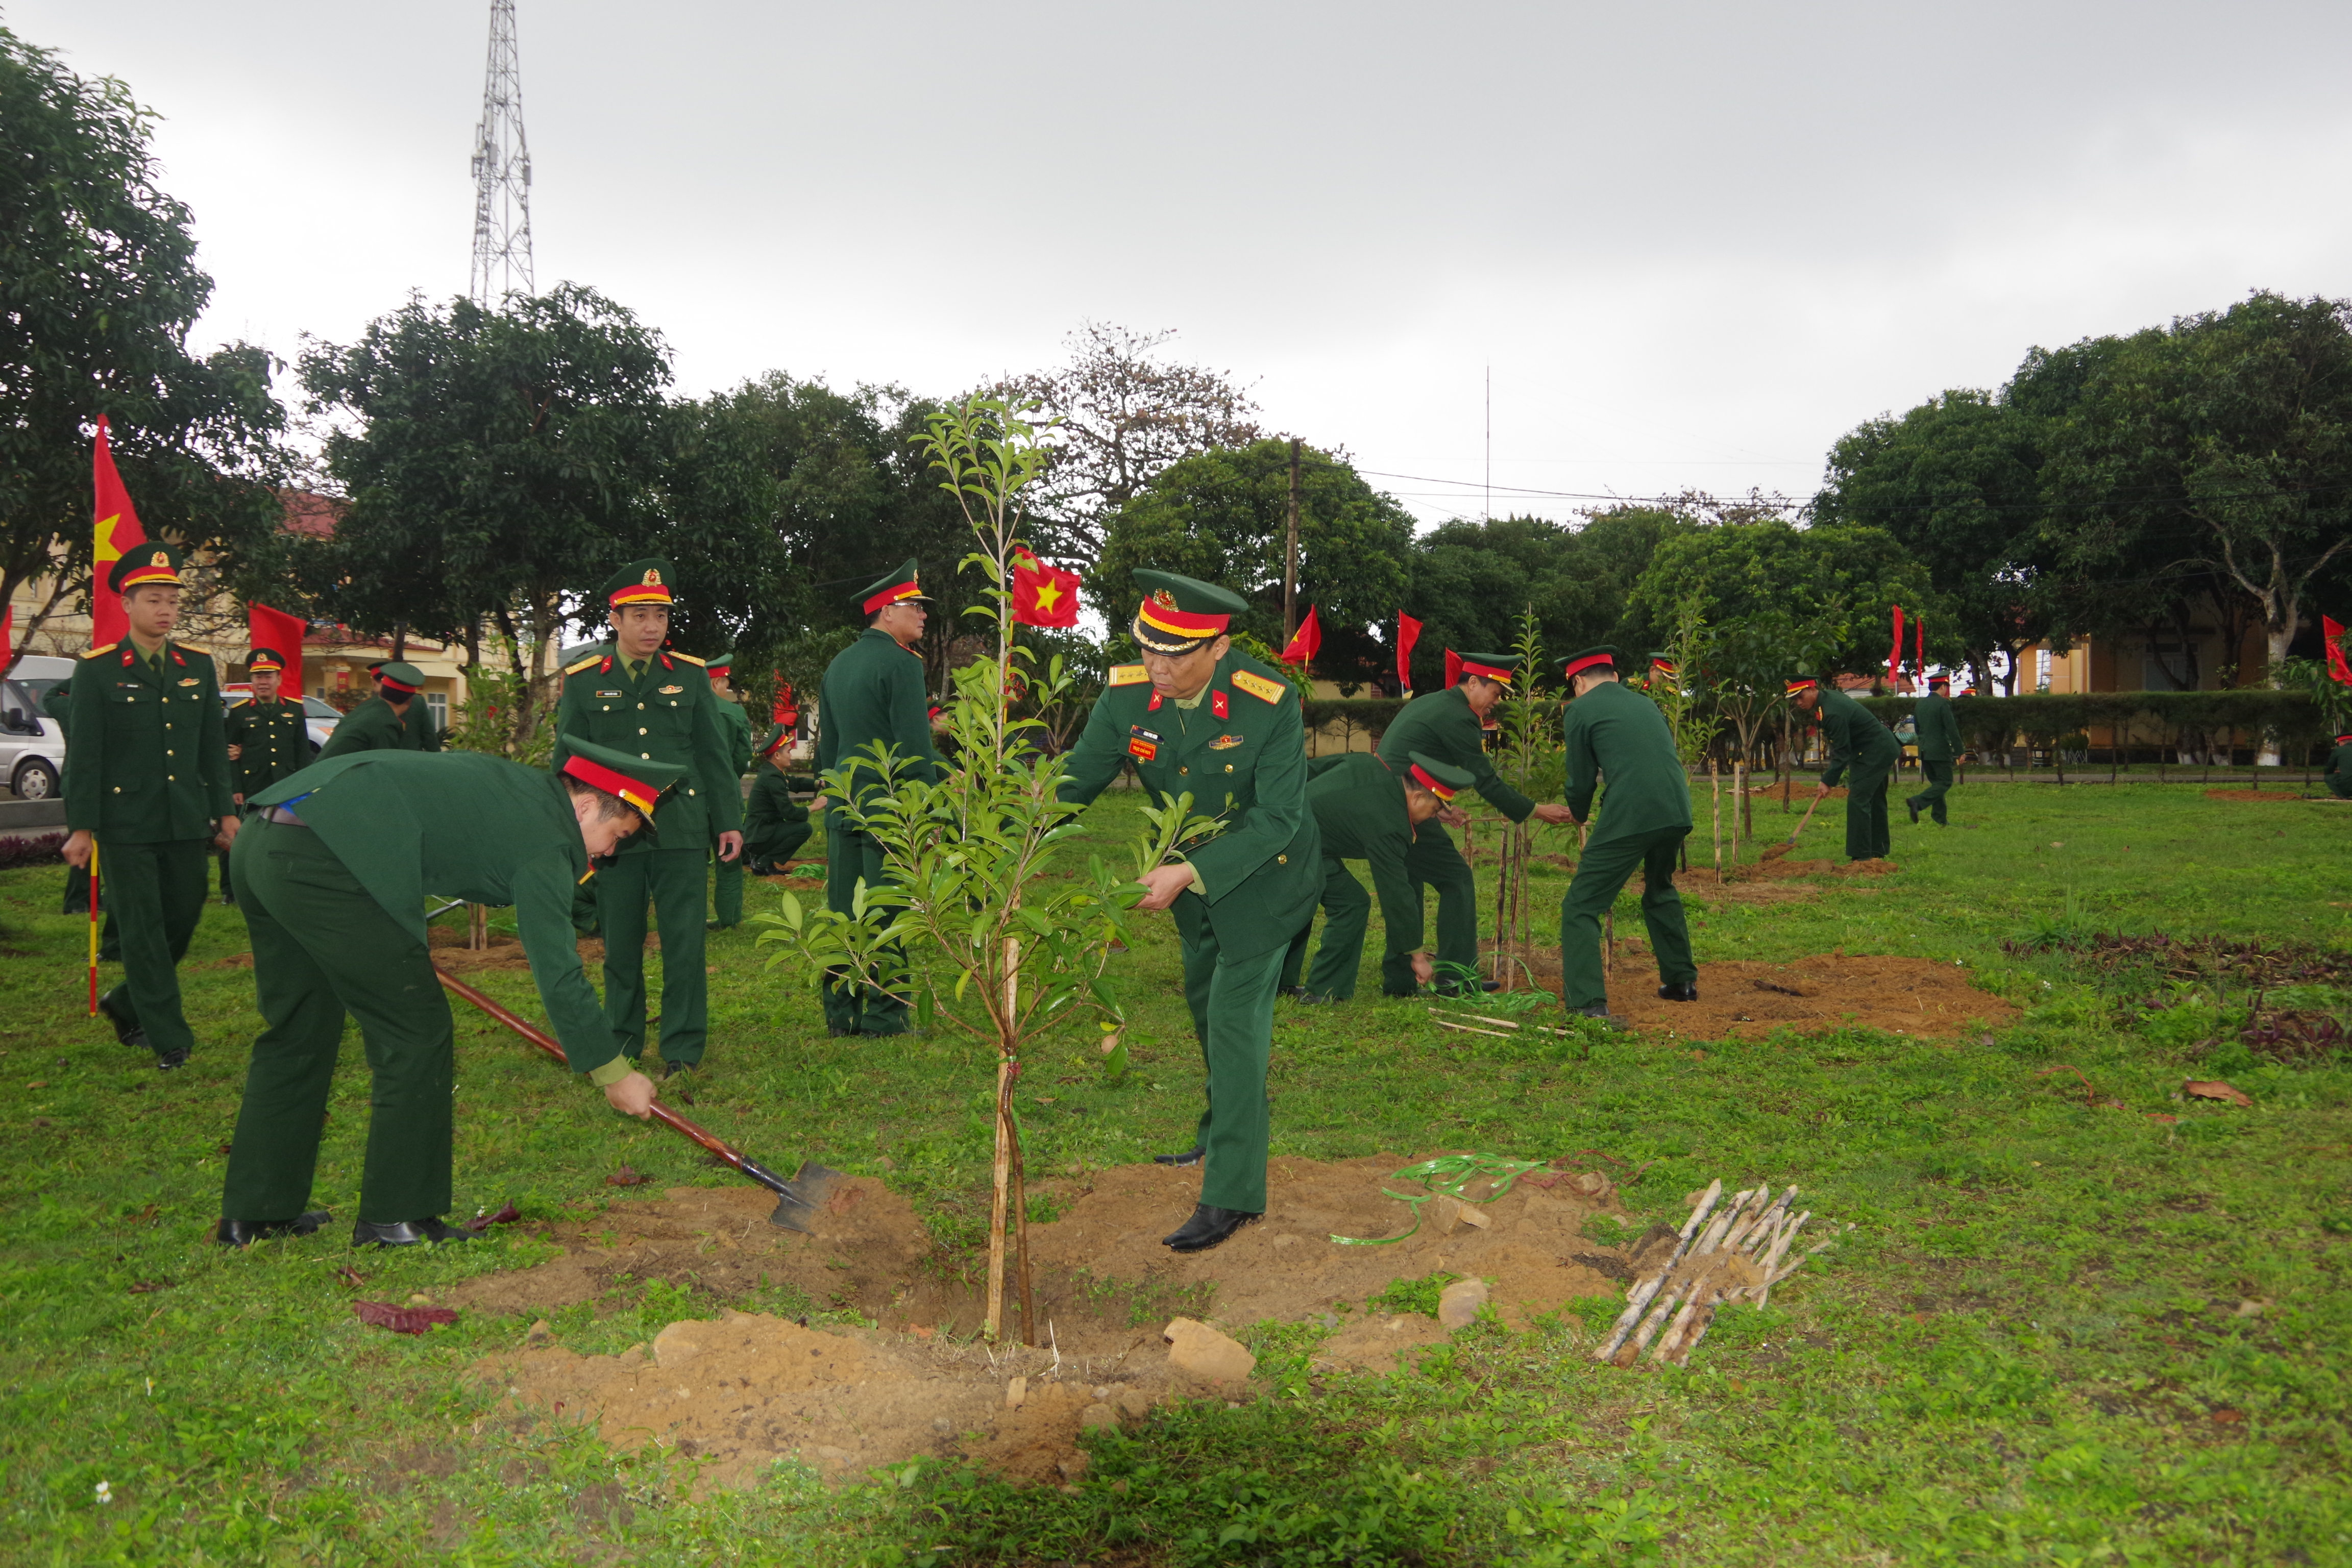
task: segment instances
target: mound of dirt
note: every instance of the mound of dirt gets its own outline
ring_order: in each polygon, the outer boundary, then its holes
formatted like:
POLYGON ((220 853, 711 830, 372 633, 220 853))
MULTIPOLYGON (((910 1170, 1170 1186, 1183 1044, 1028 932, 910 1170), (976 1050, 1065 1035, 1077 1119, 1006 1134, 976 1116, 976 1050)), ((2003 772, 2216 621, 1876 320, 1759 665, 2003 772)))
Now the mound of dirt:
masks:
POLYGON ((1667 1003, 1657 998, 1655 972, 1645 958, 1630 965, 1622 957, 1610 982, 1611 1007, 1643 1032, 1692 1039, 1761 1038, 1782 1027, 1808 1035, 1853 1026, 1929 1039, 1944 1039, 2006 1026, 2021 1015, 2013 1005, 1972 986, 1969 969, 1912 957, 1832 955, 1803 958, 1787 965, 1736 961, 1700 964, 1696 1003, 1667 1003))
MULTIPOLYGON (((530 964, 517 936, 495 931, 488 933, 487 949, 478 951, 468 948, 466 929, 453 921, 452 924, 428 926, 428 947, 433 960, 455 974, 483 971, 527 972, 530 964)), ((604 956, 604 943, 599 938, 579 938, 576 944, 583 966, 601 966, 604 956)), ((659 934, 654 931, 646 937, 648 951, 658 951, 659 934)))

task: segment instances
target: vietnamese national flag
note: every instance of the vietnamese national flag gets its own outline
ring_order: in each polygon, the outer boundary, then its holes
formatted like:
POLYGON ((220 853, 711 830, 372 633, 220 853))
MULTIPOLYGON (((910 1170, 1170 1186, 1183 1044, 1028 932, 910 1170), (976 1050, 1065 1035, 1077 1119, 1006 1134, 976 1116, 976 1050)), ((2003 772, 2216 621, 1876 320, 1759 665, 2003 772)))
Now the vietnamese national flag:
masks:
POLYGON ((1888 666, 1888 681, 1891 689, 1898 679, 1903 646, 1905 623, 1904 613, 1899 605, 1895 605, 1892 613, 1893 640, 1888 666))
POLYGON ((98 416, 93 461, 95 501, 91 596, 93 647, 118 643, 129 634, 119 595, 107 585, 108 574, 128 549, 146 542, 146 537, 111 458, 108 419, 103 415, 98 416))
POLYGON ((1319 651, 1320 635, 1315 606, 1311 605, 1281 655, 1282 663, 1290 664, 1308 664, 1319 651))
POLYGON ((1401 612, 1398 616, 1397 665, 1400 696, 1409 699, 1413 693, 1411 667, 1412 655, 1423 628, 1423 623, 1401 612))
POLYGON ((792 685, 780 682, 772 707, 772 723, 784 726, 789 729, 796 728, 797 715, 792 685))
POLYGON ((281 655, 287 665, 280 678, 280 697, 299 700, 305 689, 303 683, 303 640, 309 628, 306 619, 255 603, 248 603, 249 647, 268 648, 281 655))
POLYGON ((1041 561, 1024 548, 1017 550, 1014 562, 1013 604, 1016 624, 1050 628, 1065 628, 1076 626, 1079 611, 1078 593, 1082 580, 1078 573, 1063 571, 1041 561))
POLYGON ((2346 626, 2323 615, 2323 634, 2330 674, 2335 680, 2352 685, 2352 662, 2348 662, 2346 647, 2346 626))

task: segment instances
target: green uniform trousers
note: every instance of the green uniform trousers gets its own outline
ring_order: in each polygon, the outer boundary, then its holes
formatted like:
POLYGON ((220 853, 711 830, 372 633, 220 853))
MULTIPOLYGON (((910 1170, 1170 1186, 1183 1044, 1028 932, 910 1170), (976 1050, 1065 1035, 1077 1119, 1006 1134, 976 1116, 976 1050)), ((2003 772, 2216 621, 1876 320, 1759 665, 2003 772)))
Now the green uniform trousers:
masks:
POLYGON ((644 970, 648 903, 660 933, 663 973, 659 1051, 661 1059, 696 1065, 702 1060, 708 1034, 708 990, 705 963, 707 850, 655 848, 619 856, 593 877, 604 947, 604 1015, 625 1054, 635 1059, 642 1054, 646 1030, 646 994, 644 970))
POLYGON ((2352 774, 2341 773, 2328 776, 2326 782, 2332 795, 2338 798, 2352 799, 2352 774))
POLYGON ((176 969, 202 917, 209 889, 209 838, 145 843, 118 843, 98 835, 100 898, 111 923, 118 922, 124 978, 110 998, 144 1031, 158 1056, 194 1048, 194 1036, 184 1016, 176 969))
MULTIPOLYGON (((1323 939, 1304 984, 1308 992, 1340 1002, 1353 998, 1373 900, 1358 880, 1348 870, 1344 859, 1326 856, 1323 860, 1325 882, 1319 904, 1324 915, 1323 939)), ((1279 988, 1285 992, 1299 985, 1312 931, 1312 919, 1291 942, 1282 967, 1279 988)), ((1383 961, 1383 989, 1391 994, 1412 995, 1416 988, 1408 958, 1393 964, 1383 961), (1402 987, 1398 988, 1389 972, 1392 966, 1403 969, 1402 987)))
POLYGON ((1181 942, 1185 997, 1202 1043, 1206 1073, 1206 1105, 1198 1124, 1196 1142, 1205 1152, 1200 1203, 1254 1215, 1265 1213, 1270 1117, 1266 1083, 1276 997, 1287 950, 1280 946, 1248 959, 1224 960, 1213 930, 1203 921, 1181 942))
POLYGON ((1886 858, 1891 849, 1888 796, 1894 764, 1874 764, 1856 761, 1851 767, 1844 781, 1847 788, 1845 854, 1851 861, 1886 858))
POLYGON ((716 921, 722 927, 730 927, 740 924, 743 917, 744 880, 746 855, 741 853, 731 862, 719 858, 715 849, 712 853, 712 904, 716 921))
MULTIPOLYGON (((68 867, 61 909, 63 914, 86 916, 89 913, 90 880, 88 869, 68 867)), ((102 889, 98 900, 99 911, 104 915, 99 953, 101 962, 120 963, 121 955, 119 930, 109 901, 102 889)))
MULTIPOLYGON (((1439 895, 1434 928, 1437 944, 1433 954, 1439 984, 1467 978, 1475 984, 1479 958, 1475 876, 1443 826, 1433 821, 1419 825, 1404 862, 1418 898, 1424 887, 1434 886, 1439 895)), ((1384 990, 1391 978, 1384 967, 1384 990)), ((1393 994, 1410 994, 1410 989, 1393 994)))
POLYGON ((1929 809, 1935 823, 1948 823, 1948 810, 1945 797, 1954 783, 1955 772, 1953 762, 1946 761, 1922 760, 1921 766, 1926 784, 1918 794, 1909 798, 1906 805, 1915 809, 1929 809))
POLYGON ((357 1020, 372 1076, 371 1117, 357 1217, 380 1224, 443 1216, 451 1207, 454 1043, 452 1016, 427 952, 310 828, 249 819, 232 848, 232 879, 252 942, 257 1002, 265 1027, 255 1042, 227 1169, 221 1215, 262 1223, 292 1219, 307 1208, 346 1014, 357 1020))
POLYGON ((1696 981, 1696 973, 1682 903, 1673 883, 1677 854, 1690 829, 1678 825, 1587 847, 1560 905, 1562 999, 1571 1012, 1608 1003, 1601 921, 1638 865, 1643 874, 1643 913, 1650 944, 1658 961, 1661 983, 1670 984, 1696 981))
MULTIPOLYGON (((879 839, 856 828, 846 812, 836 807, 824 812, 827 840, 827 908, 846 914, 854 908, 856 885, 861 879, 871 888, 885 880, 885 855, 879 839)), ((829 972, 824 982, 824 1008, 828 1029, 836 1034, 898 1035, 908 1028, 908 1005, 904 997, 865 986, 836 972, 829 972)))
POLYGON ((763 831, 755 848, 748 834, 743 858, 749 863, 754 875, 781 874, 812 835, 811 825, 804 822, 782 824, 763 831))

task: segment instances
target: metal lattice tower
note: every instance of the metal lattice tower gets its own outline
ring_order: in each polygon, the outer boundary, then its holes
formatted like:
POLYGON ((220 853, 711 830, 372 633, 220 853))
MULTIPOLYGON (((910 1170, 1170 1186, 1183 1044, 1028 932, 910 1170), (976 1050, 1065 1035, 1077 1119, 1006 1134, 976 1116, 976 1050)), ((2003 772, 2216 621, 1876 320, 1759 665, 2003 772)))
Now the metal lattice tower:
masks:
POLYGON ((477 187, 470 296, 478 303, 495 304, 510 292, 535 293, 529 204, 530 166, 523 126, 514 0, 491 0, 489 41, 483 106, 471 166, 477 187))

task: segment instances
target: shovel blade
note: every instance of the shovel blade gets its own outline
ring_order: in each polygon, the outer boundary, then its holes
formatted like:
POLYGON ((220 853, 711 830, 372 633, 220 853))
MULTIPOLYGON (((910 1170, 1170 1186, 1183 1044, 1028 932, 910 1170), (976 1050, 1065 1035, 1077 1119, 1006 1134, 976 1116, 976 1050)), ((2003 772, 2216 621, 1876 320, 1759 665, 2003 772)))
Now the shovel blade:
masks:
POLYGON ((771 1225, 814 1235, 811 1222, 844 1173, 805 1161, 793 1178, 778 1188, 778 1204, 769 1218, 771 1225))

